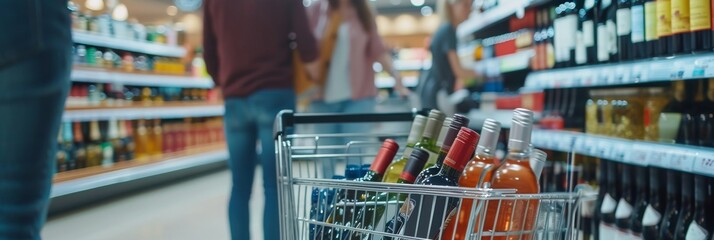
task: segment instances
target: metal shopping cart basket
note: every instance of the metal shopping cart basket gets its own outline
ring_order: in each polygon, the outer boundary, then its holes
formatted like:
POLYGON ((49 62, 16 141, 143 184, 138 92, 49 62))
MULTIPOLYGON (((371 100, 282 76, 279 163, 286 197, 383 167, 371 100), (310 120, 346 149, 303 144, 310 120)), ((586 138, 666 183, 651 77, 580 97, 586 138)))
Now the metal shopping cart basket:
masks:
POLYGON ((417 112, 362 114, 301 114, 286 110, 277 115, 275 127, 276 151, 278 161, 277 168, 281 239, 441 239, 443 235, 455 239, 578 239, 578 227, 580 223, 580 193, 516 194, 514 190, 501 190, 350 181, 331 179, 330 175, 340 168, 371 163, 383 138, 397 139, 401 146, 406 138, 406 133, 383 130, 377 132, 346 134, 325 133, 309 134, 291 133, 295 127, 300 125, 346 123, 376 123, 403 122, 397 124, 408 126, 417 112), (346 191, 358 192, 363 194, 409 196, 407 199, 398 197, 383 201, 342 201, 335 196, 346 191), (418 225, 412 229, 406 229, 409 221, 428 222, 426 226, 418 225), (447 227, 446 220, 457 222, 461 227, 447 227), (337 221, 336 216, 348 212, 351 216, 337 221), (465 202, 470 202, 469 214, 462 214, 458 209, 469 209, 465 202), (382 218, 377 219, 379 214, 360 214, 368 211, 379 211, 382 218), (415 205, 410 199, 419 199, 415 205), (344 139, 340 143, 333 139, 344 139), (443 234, 450 230, 453 234, 443 234))

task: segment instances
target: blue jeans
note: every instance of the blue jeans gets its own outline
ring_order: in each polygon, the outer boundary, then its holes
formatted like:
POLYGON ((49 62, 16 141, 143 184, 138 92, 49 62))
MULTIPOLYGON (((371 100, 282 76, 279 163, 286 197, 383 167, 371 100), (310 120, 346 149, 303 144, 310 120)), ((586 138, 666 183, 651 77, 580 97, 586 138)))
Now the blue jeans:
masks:
POLYGON ((272 90, 262 90, 244 98, 229 98, 225 100, 225 128, 230 156, 229 165, 232 172, 232 187, 229 205, 229 220, 232 239, 239 240, 250 240, 249 225, 249 202, 251 195, 255 168, 258 163, 262 165, 265 196, 265 206, 263 223, 264 239, 279 239, 278 217, 277 180, 276 158, 273 134, 273 124, 278 111, 285 109, 295 109, 295 96, 292 89, 274 89, 272 90), (256 151, 256 144, 259 140, 262 151, 259 155, 256 151))
MULTIPOLYGON (((367 98, 356 100, 348 100, 331 103, 327 103, 323 101, 315 101, 310 104, 309 111, 313 113, 374 113, 376 104, 374 98, 367 98)), ((371 133, 375 125, 372 123, 332 123, 328 124, 314 124, 314 132, 318 134, 351 133, 371 133)), ((321 138, 319 144, 322 145, 345 145, 351 141, 369 141, 377 139, 351 137, 349 138, 321 138)), ((343 175, 335 172, 336 166, 334 160, 325 160, 321 162, 323 178, 331 178, 334 174, 343 175)), ((353 162, 351 158, 349 162, 351 164, 361 163, 361 159, 359 162, 353 162)))
POLYGON ((0 64, 0 239, 40 239, 40 232, 45 220, 54 167, 57 136, 64 104, 69 87, 69 76, 71 68, 71 39, 69 14, 66 0, 0 0, 0 64))

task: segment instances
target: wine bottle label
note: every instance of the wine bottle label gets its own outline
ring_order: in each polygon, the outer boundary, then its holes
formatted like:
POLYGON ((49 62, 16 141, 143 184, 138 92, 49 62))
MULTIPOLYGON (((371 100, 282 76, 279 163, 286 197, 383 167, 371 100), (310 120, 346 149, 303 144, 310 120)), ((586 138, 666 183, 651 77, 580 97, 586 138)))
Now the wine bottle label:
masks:
MULTIPOLYGON (((401 234, 404 232, 403 227, 407 220, 411 215, 412 211, 413 211, 415 206, 415 202, 410 199, 408 201, 404 202, 400 208, 398 213, 393 219, 386 223, 385 230, 386 233, 390 233, 401 234)), ((389 240, 393 238, 388 237, 384 237, 384 240, 389 240)))
POLYGON ((458 199, 454 198, 436 196, 412 194, 409 199, 410 203, 413 204, 413 209, 418 210, 411 214, 403 228, 403 235, 424 238, 428 238, 438 231, 442 228, 442 224, 451 212, 458 204, 458 199))
POLYGON ((617 206, 617 211, 616 209, 615 215, 616 219, 623 219, 628 218, 631 216, 632 212, 632 206, 623 198, 621 198, 617 206))
POLYGON ((631 8, 631 18, 632 30, 631 41, 634 43, 642 43, 645 39, 645 32, 644 5, 636 5, 631 8))
POLYGON ((618 44, 617 37, 617 27, 616 23, 612 20, 608 20, 606 25, 607 29, 607 33, 609 49, 609 54, 613 55, 618 53, 618 49, 617 42, 618 44))
POLYGON ((710 6, 711 4, 710 0, 689 0, 690 20, 690 26, 692 31, 707 30, 711 29, 712 24, 711 23, 711 10, 710 6))
POLYGON ((644 4, 645 26, 645 41, 652 41, 658 39, 657 28, 657 20, 658 22, 657 15, 656 2, 647 2, 644 4))
POLYGON ((568 61, 570 57, 570 51, 575 49, 576 45, 576 34, 578 27, 578 18, 577 14, 570 14, 566 16, 565 15, 564 19, 564 25, 566 28, 565 35, 563 35, 563 38, 565 46, 565 56, 568 61))
POLYGON ((582 23, 582 27, 583 41, 585 47, 590 47, 594 46, 595 42, 594 28, 594 24, 593 20, 587 20, 582 23))
POLYGON ((671 32, 674 34, 689 32, 690 30, 689 0, 671 0, 671 21, 672 27, 671 32))
POLYGON ((566 49, 566 47, 564 41, 564 36, 567 29, 564 25, 565 22, 563 17, 554 20, 553 25, 554 29, 556 29, 555 34, 553 39, 555 59, 555 62, 562 62, 564 59, 564 49, 566 49))
POLYGON ((605 25, 598 25, 597 30, 597 59, 602 62, 604 61, 608 61, 609 59, 609 46, 610 48, 609 40, 607 32, 607 26, 605 25))
POLYGON ((610 194, 606 194, 604 197, 601 207, 600 211, 604 214, 613 213, 616 209, 617 205, 617 201, 613 198, 612 198, 610 194))
POLYGON ((584 45, 583 32, 579 30, 576 34, 576 38, 575 57, 575 62, 578 64, 585 64, 587 61, 587 55, 586 46, 584 45))
POLYGON ((664 37, 672 35, 671 22, 671 15, 670 8, 671 10, 670 0, 656 0, 656 9, 658 22, 657 23, 657 34, 659 38, 664 37))
POLYGON ((624 36, 631 33, 632 22, 631 21, 631 13, 630 8, 621 8, 623 9, 618 9, 616 12, 617 26, 617 35, 620 36, 624 36))
POLYGON ((689 225, 686 235, 685 239, 688 240, 706 240, 706 236, 708 235, 708 231, 703 228, 694 221, 689 225))
POLYGON ((643 216, 642 226, 653 226, 658 225, 661 219, 661 213, 660 213, 650 205, 648 205, 643 216))

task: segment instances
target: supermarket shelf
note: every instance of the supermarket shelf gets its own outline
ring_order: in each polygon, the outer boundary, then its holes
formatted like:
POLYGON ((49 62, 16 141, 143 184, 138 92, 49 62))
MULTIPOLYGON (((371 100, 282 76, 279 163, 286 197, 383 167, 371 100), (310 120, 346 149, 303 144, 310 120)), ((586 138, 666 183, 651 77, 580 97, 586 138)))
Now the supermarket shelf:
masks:
MULTIPOLYGON (((389 76, 387 77, 376 77, 375 80, 375 85, 379 88, 391 88, 393 87, 395 83, 395 79, 393 77, 389 76)), ((410 76, 406 77, 402 77, 405 87, 416 87, 418 83, 418 77, 414 76, 410 76)))
POLYGON ((669 144, 621 139, 574 132, 550 130, 534 130, 532 137, 532 144, 537 147, 565 152, 573 152, 594 157, 602 158, 625 163, 643 166, 653 166, 697 174, 714 176, 714 148, 706 148, 675 144, 669 144))
MULTIPOLYGON (((122 169, 55 183, 50 194, 51 199, 50 212, 57 212, 80 206, 146 187, 168 182, 173 180, 207 171, 224 167, 228 158, 228 151, 224 148, 170 157, 154 163, 122 169)), ((57 177, 61 177, 61 172, 57 177)))
POLYGON ((98 108, 70 108, 64 112, 63 121, 83 121, 100 120, 121 119, 128 120, 139 119, 160 118, 164 119, 175 118, 198 117, 205 117, 222 116, 224 112, 224 108, 222 104, 168 104, 164 106, 134 107, 120 107, 98 108))
POLYGON ((121 39, 87 32, 74 30, 73 33, 73 41, 76 43, 122 50, 160 56, 171 57, 182 57, 186 54, 186 50, 184 48, 177 46, 171 46, 162 44, 121 39))
POLYGON ((502 73, 510 72, 528 69, 530 66, 530 60, 534 55, 535 53, 533 49, 525 49, 527 50, 522 50, 515 53, 504 56, 488 59, 480 61, 474 63, 473 67, 476 72, 482 73, 489 77, 493 77, 498 76, 502 73))
POLYGON ((428 70, 432 65, 432 61, 430 60, 397 60, 395 61, 394 62, 394 68, 398 71, 411 71, 428 70))
POLYGON ((496 8, 480 14, 472 14, 465 22, 458 26, 457 33, 458 38, 463 38, 486 27, 506 19, 519 11, 523 11, 527 7, 539 5, 549 1, 550 0, 510 0, 506 2, 501 2, 496 8))
MULTIPOLYGON (((468 114, 470 121, 470 128, 477 129, 481 129, 482 125, 486 118, 490 118, 495 120, 501 123, 501 128, 510 128, 513 114, 513 110, 488 110, 472 109, 468 114)), ((534 120, 537 121, 540 119, 542 114, 539 112, 534 112, 534 120)))
POLYGON ((128 73, 113 71, 109 71, 101 69, 91 69, 79 67, 75 67, 72 72, 71 79, 76 82, 106 83, 113 84, 119 84, 135 86, 169 87, 198 88, 214 88, 214 83, 211 78, 207 78, 184 76, 179 76, 152 74, 128 73))
POLYGON ((648 59, 630 62, 610 64, 595 65, 542 71, 534 72, 528 75, 524 88, 529 89, 539 89, 600 86, 609 86, 664 81, 709 78, 714 77, 714 53, 685 55, 673 57, 648 59))

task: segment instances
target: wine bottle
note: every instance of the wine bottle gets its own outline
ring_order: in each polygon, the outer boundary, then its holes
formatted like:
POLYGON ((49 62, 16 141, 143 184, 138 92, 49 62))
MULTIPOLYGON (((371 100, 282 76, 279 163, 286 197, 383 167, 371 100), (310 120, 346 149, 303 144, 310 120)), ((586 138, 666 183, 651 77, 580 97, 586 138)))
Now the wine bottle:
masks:
POLYGON ((403 153, 402 157, 392 162, 388 168, 386 173, 383 179, 383 182, 387 182, 396 183, 398 180, 402 171, 408 160, 415 145, 419 140, 423 133, 427 118, 421 115, 417 115, 414 119, 411 128, 407 141, 405 149, 403 153))
POLYGON ((681 184, 681 175, 678 171, 674 170, 668 169, 666 174, 667 178, 667 182, 666 186, 667 190, 667 207, 662 218, 660 226, 660 231, 658 239, 667 240, 673 240, 675 236, 674 234, 676 229, 677 222, 679 215, 680 206, 681 184))
POLYGON ((545 50, 545 69, 551 69, 555 67, 555 48, 554 44, 555 32, 553 21, 555 18, 555 8, 546 10, 546 16, 545 18, 547 27, 546 32, 545 45, 546 43, 545 50))
POLYGON ((695 211, 694 206, 694 189, 695 185, 694 180, 694 176, 690 173, 683 172, 681 175, 682 179, 681 186, 681 207, 679 211, 679 219, 677 220, 677 224, 674 235, 675 235, 675 239, 686 239, 687 231, 691 223, 692 223, 695 211))
POLYGON ((694 180, 695 190, 695 197, 694 208, 695 212, 693 217, 693 221, 688 225, 686 236, 682 239, 693 240, 704 240, 714 238, 714 215, 714 208, 711 204, 714 200, 714 195, 712 191, 714 191, 714 180, 705 176, 700 175, 696 175, 694 180))
POLYGON ((575 7, 575 2, 568 0, 555 7, 555 18, 553 22, 555 33, 554 39, 555 55, 555 68, 568 67, 574 65, 575 55, 575 42, 577 29, 578 17, 575 7))
MULTIPOLYGON (((391 163, 395 156, 399 148, 399 146, 394 140, 390 139, 386 139, 378 153, 373 162, 370 166, 368 171, 361 178, 355 179, 355 181, 366 182, 381 182, 383 178, 385 172, 387 168, 391 163)), ((347 191, 345 195, 341 195, 348 199, 355 199, 361 201, 366 200, 369 195, 367 193, 360 191, 347 191)), ((375 195, 372 192, 371 195, 375 195)))
POLYGON ((595 20, 597 7, 599 2, 596 0, 584 0, 582 7, 579 11, 582 46, 584 49, 584 53, 579 54, 585 56, 578 58, 578 65, 587 64, 593 64, 597 63, 597 48, 595 42, 596 37, 595 24, 596 26, 595 20))
POLYGON ((57 137, 57 150, 55 154, 55 172, 57 173, 67 171, 68 154, 68 153, 64 151, 63 146, 63 134, 64 130, 63 129, 63 125, 60 125, 60 126, 57 137))
MULTIPOLYGON (((403 234, 407 236, 412 236, 422 238, 428 238, 434 235, 440 228, 442 223, 458 202, 458 198, 441 197, 428 195, 414 194, 410 194, 409 199, 407 204, 413 205, 418 211, 407 218, 403 234)), ((422 185, 457 186, 459 177, 474 152, 479 136, 476 132, 466 127, 462 127, 459 132, 453 145, 444 161, 444 164, 438 174, 428 177, 421 182, 422 185)), ((398 228, 393 229, 398 231, 398 228)), ((396 224, 392 224, 396 227, 396 224)))
POLYGON ((631 239, 642 239, 643 227, 642 223, 647 206, 650 204, 650 198, 648 190, 649 186, 650 174, 647 166, 637 165, 632 167, 636 168, 635 169, 635 179, 634 177, 636 194, 635 197, 636 201, 630 221, 631 239))
POLYGON ((714 79, 710 79, 706 81, 706 98, 702 105, 703 106, 700 112, 698 120, 699 134, 699 146, 706 147, 714 147, 714 79))
POLYGON ((661 111, 658 124, 659 132, 659 142, 668 143, 681 143, 685 140, 682 139, 683 133, 681 129, 683 115, 686 98, 686 90, 684 81, 680 80, 672 82, 672 99, 661 111))
POLYGON ((425 179, 431 176, 438 174, 441 169, 443 162, 459 132, 462 127, 467 127, 469 122, 468 118, 464 116, 459 114, 455 114, 450 124, 447 129, 442 129, 442 133, 445 133, 444 140, 442 145, 435 165, 427 168, 419 174, 417 178, 415 183, 419 184, 425 179))
POLYGON ((629 164, 622 164, 622 177, 620 187, 620 197, 615 214, 615 224, 617 228, 617 239, 630 239, 631 219, 633 211, 633 206, 636 202, 635 196, 636 196, 634 184, 634 167, 629 164))
POLYGON ((690 42, 691 50, 695 52, 711 51, 712 47, 712 25, 711 3, 710 0, 689 0, 690 26, 690 32, 691 30, 690 42))
POLYGON ((658 21, 657 4, 659 3, 654 0, 644 0, 645 22, 645 55, 644 57, 648 58, 652 57, 659 56, 659 52, 657 51, 658 41, 658 21))
MULTIPOLYGON (((593 230, 593 239, 600 239, 600 225, 602 221, 602 215, 601 211, 603 203, 605 203, 605 197, 609 190, 607 185, 609 177, 608 172, 610 161, 600 159, 599 162, 598 194, 598 198, 596 199, 595 208, 593 212, 592 228, 593 230)), ((608 204, 612 203, 608 199, 608 204)))
POLYGON ((87 167, 87 156, 86 147, 83 135, 82 127, 80 122, 73 122, 74 148, 74 154, 76 165, 76 169, 84 168, 87 167))
POLYGON ((632 44, 631 57, 633 59, 641 59, 646 57, 645 27, 645 0, 632 0, 631 13, 631 23, 632 27, 631 40, 632 44))
POLYGON ((660 56, 668 56, 674 54, 671 48, 672 36, 672 25, 671 0, 656 0, 656 9, 658 22, 657 23, 657 30, 658 40, 657 51, 660 56))
MULTIPOLYGON (((406 202, 408 194, 384 192, 370 198, 365 202, 364 207, 360 209, 354 222, 348 223, 348 226, 353 226, 359 229, 364 229, 383 232, 386 220, 384 216, 393 216, 397 214, 398 206, 388 206, 406 202), (388 208, 395 211, 394 213, 384 214, 388 208)), ((410 157, 397 183, 408 184, 413 184, 419 172, 423 170, 424 166, 430 156, 429 152, 420 148, 415 148, 412 152, 410 157)), ((345 235, 354 240, 363 239, 370 239, 371 235, 360 232, 350 232, 345 235)))
MULTIPOLYGON (((128 120, 123 122, 121 125, 125 126, 122 132, 126 133, 121 135, 123 135, 122 140, 122 147, 125 148, 121 151, 124 152, 124 159, 126 160, 130 160, 134 159, 135 152, 136 150, 136 146, 134 140, 134 134, 132 123, 132 122, 128 120)), ((179 141, 182 141, 183 138, 179 137, 179 141)))
POLYGON ((626 61, 631 59, 632 42, 632 16, 630 6, 631 8, 631 0, 617 0, 617 7, 616 14, 618 43, 617 46, 618 59, 621 61, 626 61))
POLYGON ((649 166, 649 184, 648 189, 650 202, 645 211, 641 221, 643 226, 642 235, 642 239, 657 239, 659 236, 660 228, 662 217, 667 207, 667 193, 666 189, 662 189, 662 184, 668 184, 666 172, 664 169, 654 166, 649 166))
POLYGON ((615 162, 609 162, 607 172, 607 191, 604 196, 600 209, 599 239, 616 239, 618 234, 615 224, 616 222, 616 211, 618 203, 618 199, 620 199, 620 177, 622 173, 619 164, 615 162))
POLYGON ((87 147, 87 167, 98 166, 101 164, 103 158, 101 144, 101 136, 98 121, 90 121, 90 141, 87 147))
POLYGON ((446 134, 453 119, 454 118, 448 117, 442 122, 442 126, 439 132, 439 134, 437 138, 436 145, 437 147, 441 148, 445 140, 446 134))
POLYGON ((615 60, 611 58, 613 51, 616 55, 616 49, 617 43, 615 22, 616 12, 611 0, 602 0, 600 3, 600 7, 598 12, 597 35, 597 54, 598 62, 604 63, 615 60))
POLYGON ((62 125, 62 139, 61 150, 66 156, 66 162, 63 170, 72 170, 76 168, 76 157, 74 154, 74 147, 73 140, 74 142, 72 123, 70 122, 64 122, 62 125))
POLYGON ((541 63, 542 63, 541 59, 543 55, 542 48, 544 40, 542 33, 543 29, 542 11, 539 10, 535 12, 536 16, 536 28, 534 29, 533 38, 534 43, 533 45, 534 51, 534 55, 531 59, 531 66, 532 70, 536 71, 544 69, 541 63))
POLYGON ((702 107, 703 108, 702 104, 704 103, 704 90, 703 81, 698 80, 696 81, 689 81, 685 82, 685 87, 689 92, 693 92, 694 95, 686 101, 685 110, 683 114, 680 129, 682 132, 682 139, 681 143, 688 145, 698 145, 699 141, 700 128, 698 125, 699 121, 698 118, 700 115, 702 107))
MULTIPOLYGON (((528 162, 529 158, 530 141, 533 123, 533 112, 526 109, 515 109, 509 135, 508 148, 508 153, 503 164, 494 172, 491 182, 492 188, 497 189, 516 189, 517 194, 536 194, 540 192, 538 182, 528 162)), ((501 200, 489 203, 486 214, 485 221, 495 221, 496 224, 494 228, 496 233, 508 232, 513 233, 507 237, 494 237, 494 239, 532 239, 532 234, 523 232, 532 231, 535 225, 536 214, 539 208, 539 204, 538 200, 501 200), (499 204, 497 208, 491 204, 499 204)))
MULTIPOLYGON (((501 123, 492 119, 488 118, 484 122, 481 132, 481 136, 476 147, 476 154, 467 164, 458 181, 458 185, 462 187, 474 188, 483 187, 484 181, 489 183, 493 172, 498 166, 498 161, 495 155, 496 148, 501 128, 501 123)), ((469 220, 473 211, 474 200, 470 199, 462 199, 460 207, 452 211, 444 223, 445 226, 441 229, 441 239, 446 239, 461 240, 466 239, 469 225, 469 220)), ((493 222, 484 222, 484 230, 489 229, 493 229, 493 222)), ((474 221, 471 225, 474 233, 479 231, 474 221)))
POLYGON ((137 159, 141 159, 145 158, 149 156, 149 152, 151 148, 151 144, 149 137, 149 132, 146 126, 146 120, 140 119, 137 123, 135 141, 135 156, 137 159))
POLYGON ((115 155, 119 151, 118 145, 119 147, 118 138, 118 124, 116 119, 110 119, 108 122, 108 129, 106 133, 103 138, 103 143, 101 144, 102 152, 102 167, 109 167, 113 165, 116 160, 115 155))
POLYGON ((435 165, 437 160, 440 149, 436 144, 437 139, 442 125, 445 118, 445 114, 438 110, 433 109, 430 112, 420 141, 415 144, 414 149, 421 149, 427 151, 429 154, 429 158, 426 164, 427 168, 435 165))
POLYGON ((671 15, 672 35, 671 48, 674 54, 687 53, 691 52, 691 32, 690 27, 689 0, 671 0, 671 15))

